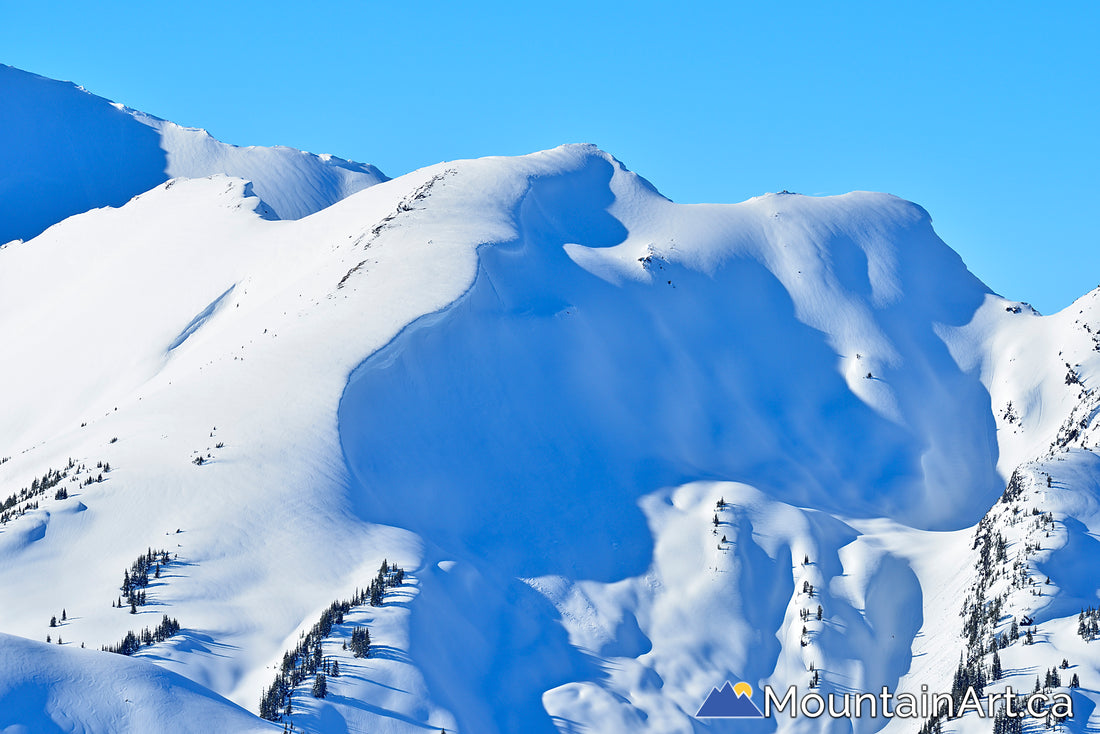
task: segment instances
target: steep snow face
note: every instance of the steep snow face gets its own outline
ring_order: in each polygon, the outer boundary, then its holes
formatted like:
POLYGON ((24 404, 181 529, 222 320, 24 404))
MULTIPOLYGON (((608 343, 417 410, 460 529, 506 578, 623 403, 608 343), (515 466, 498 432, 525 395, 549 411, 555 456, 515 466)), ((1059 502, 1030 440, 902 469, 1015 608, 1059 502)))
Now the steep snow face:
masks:
MULTIPOLYGON (((970 586, 973 527, 993 506, 1014 466, 1054 448, 1094 446, 1096 359, 1087 350, 1097 310, 1040 319, 991 294, 935 235, 924 210, 891 196, 861 193, 824 199, 772 194, 735 205, 676 206, 606 153, 584 145, 529 155, 442 164, 370 187, 298 221, 279 221, 253 185, 223 176, 166 182, 123 205, 73 216, 31 241, 0 247, 0 340, 15 358, 0 361, 0 499, 74 460, 66 492, 24 501, 0 531, 0 630, 34 640, 0 645, 32 657, 47 634, 65 636, 39 657, 42 675, 28 680, 14 662, 0 662, 0 726, 52 727, 58 709, 93 732, 101 719, 75 684, 76 675, 136 675, 133 660, 106 671, 98 648, 171 614, 181 633, 137 653, 175 675, 154 678, 184 708, 234 731, 266 726, 216 697, 253 710, 283 659, 330 603, 366 586, 384 557, 408 570, 409 578, 382 606, 355 609, 321 648, 344 671, 320 701, 302 683, 292 695, 294 728, 307 731, 698 732, 712 728, 693 716, 710 688, 729 680, 804 686, 818 670, 824 692, 949 685, 959 652, 958 607, 970 586), (175 556, 135 614, 115 607, 122 571, 145 549, 165 547, 175 556), (379 655, 355 659, 339 643, 367 624, 379 655), (1003 416, 1008 399, 1021 406, 1024 429, 1003 416), (1021 328, 1048 346, 1032 360, 1021 328), (1066 348, 1076 381, 1053 358, 1066 348), (46 622, 65 608, 69 617, 56 632, 46 622)), ((1069 595, 1041 619, 1053 622, 1092 592, 1086 566, 1070 559, 1090 552, 1094 488, 1065 504, 1067 550, 1044 560, 1069 595)), ((782 720, 762 729, 874 733, 885 721, 782 720)), ((1063 461, 1065 492, 1094 481, 1094 461, 1063 461)), ((144 721, 120 719, 107 696, 114 729, 141 731, 144 721)), ((1018 669, 1055 663, 1013 650, 1018 669)), ((1082 680, 1096 689, 1100 676, 1082 663, 1082 680)))
POLYGON ((130 198, 166 180, 166 161, 157 132, 107 102, 68 83, 47 79, 0 64, 0 197, 0 242, 18 238, 29 239, 68 216, 97 207, 122 205, 130 198))
POLYGON ((70 83, 51 80, 0 64, 0 228, 0 242, 30 238, 68 216, 99 207, 116 206, 172 177, 202 177, 219 173, 240 177, 253 182, 255 193, 266 202, 274 216, 295 220, 324 208, 354 192, 387 179, 377 168, 329 156, 319 156, 288 148, 242 148, 218 142, 202 130, 186 128, 113 104, 70 83))
POLYGON ((287 147, 239 147, 220 142, 201 129, 187 128, 137 112, 127 110, 136 119, 157 131, 167 159, 165 171, 168 176, 194 178, 220 173, 252 181, 254 193, 281 219, 298 219, 316 212, 358 191, 386 180, 386 176, 373 166, 345 160, 329 155, 317 155, 287 147))
MULTIPOLYGON (((835 679, 895 687, 908 670, 924 607, 920 576, 940 581, 922 560, 883 550, 884 540, 919 536, 907 526, 957 529, 976 523, 1003 488, 988 394, 978 374, 960 369, 937 331, 968 324, 989 293, 935 235, 924 210, 886 195, 858 194, 821 200, 777 194, 730 206, 679 206, 667 201, 608 156, 577 148, 552 152, 557 171, 530 176, 508 211, 509 239, 481 246, 474 284, 452 307, 417 320, 356 370, 340 403, 340 435, 365 516, 433 539, 426 572, 412 643, 433 688, 450 691, 450 710, 478 731, 508 731, 540 721, 540 712, 600 730, 690 731, 694 698, 726 678, 801 682, 809 664, 827 665, 835 679), (821 602, 828 609, 827 626, 803 649, 798 613, 821 602), (901 522, 872 538, 828 513, 901 522), (622 675, 603 676, 585 655, 607 660, 622 675), (685 484, 711 478, 734 479, 747 487, 685 484), (810 552, 816 563, 792 570, 791 558, 810 552), (722 491, 733 508, 710 521, 722 491), (812 602, 799 591, 808 579, 821 588, 812 602)), ((428 212, 463 209, 469 167, 459 167, 429 198, 428 212)), ((957 548, 965 539, 932 534, 921 545, 957 548)), ((404 232, 381 230, 378 241, 404 232)))
POLYGON ((1007 477, 1017 465, 1055 450, 1097 445, 1096 409, 1100 401, 1093 388, 1100 374, 1100 288, 1083 296, 1061 312, 1042 318, 1027 305, 990 297, 970 323, 958 328, 944 328, 940 330, 954 357, 965 370, 979 372, 988 388, 1002 448, 1001 473, 1007 477))
MULTIPOLYGON (((884 516, 926 528, 966 527, 980 517, 1003 488, 988 394, 977 375, 960 371, 935 329, 968 323, 988 292, 935 235, 923 210, 889 196, 858 194, 824 200, 771 195, 736 206, 675 206, 641 185, 613 161, 592 155, 567 177, 534 180, 515 209, 515 241, 482 249, 475 286, 454 307, 415 324, 357 371, 342 404, 342 435, 350 465, 388 521, 414 525, 438 541, 499 559, 520 554, 515 570, 606 578, 646 562, 650 553, 636 499, 658 487, 718 476, 745 481, 784 501, 855 515, 884 516)), ((432 203, 448 206, 446 189, 432 203)))

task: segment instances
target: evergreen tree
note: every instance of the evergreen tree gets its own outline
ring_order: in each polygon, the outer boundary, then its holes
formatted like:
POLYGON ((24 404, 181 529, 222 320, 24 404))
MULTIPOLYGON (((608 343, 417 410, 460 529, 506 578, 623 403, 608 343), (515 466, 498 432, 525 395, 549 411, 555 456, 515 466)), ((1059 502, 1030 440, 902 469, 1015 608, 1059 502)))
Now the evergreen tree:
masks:
POLYGON ((273 721, 277 720, 279 716, 277 707, 277 703, 274 698, 276 686, 273 684, 270 688, 265 691, 261 698, 259 709, 259 713, 260 717, 266 720, 273 721))
POLYGON ((340 671, 338 661, 334 660, 331 667, 331 676, 335 678, 340 676, 340 671))
POLYGON ((318 673, 312 689, 312 693, 315 698, 325 698, 327 694, 327 683, 325 675, 322 673, 318 673))
POLYGON ((995 681, 1000 679, 1002 675, 1002 665, 997 651, 994 651, 993 655, 991 675, 991 679, 995 681))
POLYGON ((350 646, 354 656, 358 658, 364 658, 369 657, 370 647, 370 637, 369 632, 366 628, 360 627, 356 627, 353 631, 350 646))
POLYGON ((52 628, 57 626, 57 620, 56 616, 52 616, 49 625, 52 628))

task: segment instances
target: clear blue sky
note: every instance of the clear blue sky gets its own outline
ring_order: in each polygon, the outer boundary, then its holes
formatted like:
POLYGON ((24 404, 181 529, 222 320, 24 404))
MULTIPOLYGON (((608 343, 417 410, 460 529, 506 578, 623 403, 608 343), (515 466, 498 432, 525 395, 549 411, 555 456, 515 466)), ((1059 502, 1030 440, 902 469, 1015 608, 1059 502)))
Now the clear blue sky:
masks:
POLYGON ((373 163, 392 177, 440 160, 499 154, 521 154, 569 142, 596 142, 679 202, 738 201, 760 193, 785 189, 814 195, 859 189, 889 191, 928 208, 939 233, 994 290, 1052 313, 1100 283, 1100 242, 1094 222, 1100 199, 1100 3, 1067 1, 1053 10, 1034 3, 629 2, 469 3, 284 2, 45 2, 0 5, 0 61, 38 74, 77 82, 97 94, 185 125, 204 127, 221 140, 241 145, 281 144, 373 163))

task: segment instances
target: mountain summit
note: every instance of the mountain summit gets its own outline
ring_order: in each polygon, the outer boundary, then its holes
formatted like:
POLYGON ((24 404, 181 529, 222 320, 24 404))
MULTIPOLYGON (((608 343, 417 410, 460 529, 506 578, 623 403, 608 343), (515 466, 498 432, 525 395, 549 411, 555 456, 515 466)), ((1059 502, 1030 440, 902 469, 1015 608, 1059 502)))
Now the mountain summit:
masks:
POLYGON ((0 212, 0 242, 31 238, 61 219, 96 207, 120 206, 134 196, 174 177, 196 178, 216 174, 237 176, 251 181, 255 192, 267 205, 272 216, 295 220, 324 208, 354 192, 387 179, 376 167, 286 148, 238 147, 216 141, 204 130, 182 127, 100 98, 71 83, 52 80, 0 64, 0 212))

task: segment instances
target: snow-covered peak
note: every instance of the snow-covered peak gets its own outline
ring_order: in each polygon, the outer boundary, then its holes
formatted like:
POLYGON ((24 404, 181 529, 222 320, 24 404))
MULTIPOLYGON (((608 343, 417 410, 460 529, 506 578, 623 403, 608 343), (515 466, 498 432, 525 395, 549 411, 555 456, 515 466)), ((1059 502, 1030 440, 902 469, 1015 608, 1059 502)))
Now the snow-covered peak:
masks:
POLYGON ((226 174, 251 180, 255 192, 280 218, 297 219, 324 208, 354 192, 387 179, 372 166, 286 148, 238 147, 218 142, 201 130, 185 128, 107 101, 71 83, 52 80, 0 64, 0 211, 0 242, 30 238, 68 216, 102 206, 120 206, 133 197, 170 178, 226 174))
POLYGON ((170 177, 195 178, 220 173, 252 181, 254 193, 275 211, 280 219, 301 219, 369 186, 387 180, 386 176, 373 166, 345 160, 329 154, 318 155, 283 146, 265 147, 251 146, 244 148, 220 142, 203 129, 185 127, 138 112, 126 110, 140 122, 153 128, 160 134, 161 144, 167 155, 166 173, 170 177))

